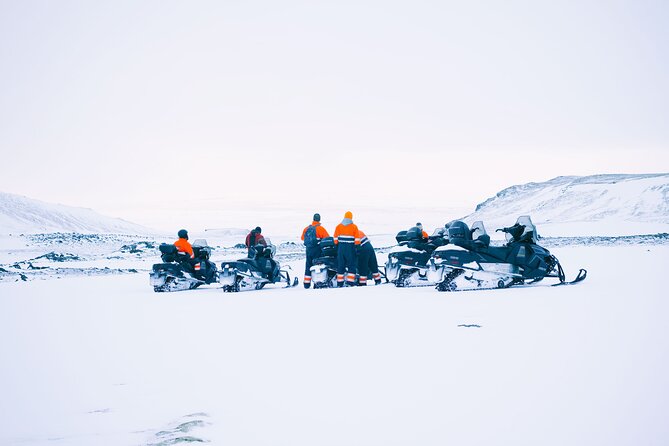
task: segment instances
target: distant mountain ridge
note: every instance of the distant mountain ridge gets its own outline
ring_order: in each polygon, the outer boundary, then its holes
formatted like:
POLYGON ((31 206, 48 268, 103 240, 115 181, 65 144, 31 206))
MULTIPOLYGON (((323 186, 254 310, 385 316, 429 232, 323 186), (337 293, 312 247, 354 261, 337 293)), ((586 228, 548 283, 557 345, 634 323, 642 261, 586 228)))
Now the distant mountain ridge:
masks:
POLYGON ((475 212, 464 218, 468 221, 480 220, 512 223, 513 217, 520 215, 530 215, 535 224, 584 222, 628 222, 669 224, 669 172, 660 174, 607 174, 588 176, 560 176, 545 182, 517 185, 506 188, 477 206, 475 212))
POLYGON ((119 218, 115 218, 102 215, 91 209, 49 203, 18 195, 0 192, 0 233, 33 233, 66 232, 125 234, 147 234, 153 232, 149 229, 142 226, 119 218))

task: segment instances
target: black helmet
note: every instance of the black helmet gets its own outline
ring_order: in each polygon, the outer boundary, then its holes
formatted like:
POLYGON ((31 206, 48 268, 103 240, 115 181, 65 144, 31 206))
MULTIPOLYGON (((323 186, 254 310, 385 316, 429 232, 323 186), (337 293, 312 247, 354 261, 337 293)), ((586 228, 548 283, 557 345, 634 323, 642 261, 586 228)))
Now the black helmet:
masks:
POLYGON ((257 226, 255 229, 255 232, 260 234, 261 232, 261 227, 257 226))
POLYGON ((178 236, 179 238, 188 239, 188 234, 187 230, 183 229, 182 229, 178 231, 178 236))

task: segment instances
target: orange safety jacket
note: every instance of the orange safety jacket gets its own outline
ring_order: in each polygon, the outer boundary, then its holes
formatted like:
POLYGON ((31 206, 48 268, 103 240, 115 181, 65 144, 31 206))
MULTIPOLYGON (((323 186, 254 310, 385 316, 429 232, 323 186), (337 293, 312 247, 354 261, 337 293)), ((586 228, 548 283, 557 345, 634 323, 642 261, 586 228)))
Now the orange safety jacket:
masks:
POLYGON ((422 230, 422 235, 424 239, 428 239, 429 237, 426 231, 422 230))
POLYGON ((334 239, 334 243, 339 245, 339 242, 344 243, 349 243, 357 245, 360 245, 359 230, 357 226, 353 223, 346 225, 341 223, 335 228, 334 239))
POLYGON ((301 240, 305 240, 304 239, 307 229, 311 226, 315 226, 316 228, 316 238, 320 241, 322 238, 329 237, 329 235, 327 231, 320 223, 320 222, 313 221, 311 225, 304 228, 303 232, 302 233, 301 240))
POLYGON ((358 237, 360 241, 360 246, 370 243, 369 239, 368 238, 364 233, 363 231, 359 230, 358 231, 358 237))
POLYGON ((191 258, 194 258, 194 252, 191 244, 187 240, 183 238, 179 238, 178 240, 174 242, 174 244, 179 252, 184 252, 190 255, 191 258))

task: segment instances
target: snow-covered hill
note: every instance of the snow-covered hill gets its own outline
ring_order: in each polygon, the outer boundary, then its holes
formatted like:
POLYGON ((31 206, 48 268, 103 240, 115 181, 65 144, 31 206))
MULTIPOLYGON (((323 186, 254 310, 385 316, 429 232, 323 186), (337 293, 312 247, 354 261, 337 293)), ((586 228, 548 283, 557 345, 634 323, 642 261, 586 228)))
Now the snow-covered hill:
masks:
POLYGON ((586 176, 561 176, 545 182, 512 186, 501 191, 495 196, 478 205, 475 212, 464 218, 469 222, 482 220, 487 224, 489 232, 496 227, 512 225, 518 215, 530 215, 541 233, 553 235, 616 235, 660 232, 669 230, 669 173, 631 175, 617 174, 586 176))
POLYGON ((102 215, 90 209, 48 203, 13 194, 0 192, 0 234, 17 233, 71 232, 94 233, 147 234, 150 230, 142 226, 118 218, 114 218, 102 215))

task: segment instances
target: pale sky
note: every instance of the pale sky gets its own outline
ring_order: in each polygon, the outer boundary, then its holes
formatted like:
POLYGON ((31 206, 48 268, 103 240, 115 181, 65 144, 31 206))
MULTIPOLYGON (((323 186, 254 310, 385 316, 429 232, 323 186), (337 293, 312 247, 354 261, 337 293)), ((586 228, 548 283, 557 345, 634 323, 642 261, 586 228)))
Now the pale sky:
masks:
POLYGON ((0 1, 0 152, 3 162, 0 190, 39 199, 90 208, 140 222, 151 210, 186 203, 194 210, 213 202, 218 206, 290 205, 310 213, 320 205, 344 209, 360 204, 415 206, 474 206, 506 186, 563 175, 669 172, 669 1, 292 1, 0 1))

